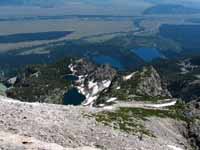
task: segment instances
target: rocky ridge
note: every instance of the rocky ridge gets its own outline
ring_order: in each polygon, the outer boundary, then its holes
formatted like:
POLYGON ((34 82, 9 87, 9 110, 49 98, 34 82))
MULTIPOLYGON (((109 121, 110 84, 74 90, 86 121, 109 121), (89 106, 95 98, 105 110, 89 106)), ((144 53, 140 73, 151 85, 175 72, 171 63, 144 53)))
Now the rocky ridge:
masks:
POLYGON ((112 81, 112 84, 107 91, 104 91, 101 96, 98 100, 96 104, 97 105, 101 105, 105 103, 110 103, 111 101, 112 100, 117 101, 115 100, 122 101, 146 101, 161 102, 167 100, 172 99, 172 97, 165 84, 166 83, 163 83, 161 78, 157 71, 151 66, 147 66, 142 69, 126 75, 120 75, 112 81))
POLYGON ((116 75, 117 74, 116 70, 112 68, 108 65, 104 65, 98 66, 94 64, 83 59, 80 59, 69 65, 70 71, 71 69, 72 74, 78 77, 78 79, 75 83, 75 86, 79 91, 82 94, 86 97, 86 99, 83 104, 84 105, 93 105, 95 102, 99 97, 101 92, 105 90, 110 87, 112 81, 116 75))

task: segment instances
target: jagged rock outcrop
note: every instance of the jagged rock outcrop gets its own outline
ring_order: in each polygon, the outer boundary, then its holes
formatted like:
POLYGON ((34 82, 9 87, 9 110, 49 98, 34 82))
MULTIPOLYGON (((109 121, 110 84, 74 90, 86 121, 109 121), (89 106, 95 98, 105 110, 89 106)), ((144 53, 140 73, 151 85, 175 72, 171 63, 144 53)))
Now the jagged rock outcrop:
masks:
POLYGON ((86 81, 93 79, 96 81, 108 80, 112 80, 116 75, 117 73, 118 72, 109 65, 100 65, 100 66, 93 63, 85 59, 80 59, 72 63, 72 67, 73 67, 72 73, 73 71, 75 75, 80 76, 87 76, 86 81))
POLYGON ((131 101, 135 100, 144 101, 153 101, 155 102, 164 100, 168 99, 172 97, 170 93, 167 88, 166 84, 164 83, 163 82, 160 76, 156 70, 151 66, 147 66, 149 67, 145 67, 141 70, 136 71, 132 73, 130 73, 126 75, 119 75, 113 80, 111 85, 108 90, 103 92, 98 100, 95 104, 96 105, 110 104, 110 100, 114 100, 125 101, 131 101))
POLYGON ((75 82, 75 86, 79 91, 82 94, 86 97, 86 99, 83 104, 84 105, 93 105, 99 97, 99 96, 101 93, 103 91, 109 88, 111 84, 112 80, 113 80, 117 73, 115 69, 114 69, 108 65, 102 65, 98 66, 84 59, 80 59, 80 60, 75 61, 75 63, 70 64, 69 67, 71 71, 73 74, 74 75, 78 76, 79 79, 75 82))
POLYGON ((142 72, 138 73, 141 75, 139 75, 140 77, 138 78, 139 82, 136 88, 137 88, 136 93, 140 95, 145 95, 153 97, 171 97, 171 95, 167 89, 167 88, 163 86, 162 79, 161 80, 160 76, 156 70, 152 66, 150 67, 144 67, 142 71, 142 72))

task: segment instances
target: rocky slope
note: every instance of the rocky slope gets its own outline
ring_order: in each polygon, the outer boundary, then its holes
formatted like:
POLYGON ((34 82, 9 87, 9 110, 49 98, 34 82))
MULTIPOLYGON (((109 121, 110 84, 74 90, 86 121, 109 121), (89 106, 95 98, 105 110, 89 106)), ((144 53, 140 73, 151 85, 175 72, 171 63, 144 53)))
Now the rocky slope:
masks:
MULTIPOLYGON (((102 109, 79 106, 78 107, 57 105, 36 103, 25 103, 4 97, 0 97, 0 136, 0 149, 7 149, 11 150, 24 149, 42 149, 47 150, 51 149, 62 150, 71 148, 90 147, 102 149, 125 150, 131 149, 136 150, 148 149, 153 150, 163 149, 164 150, 175 150, 179 149, 182 150, 190 149, 186 140, 181 134, 179 128, 185 124, 172 118, 166 118, 155 116, 154 117, 150 115, 145 117, 143 121, 145 128, 154 134, 154 136, 142 135, 138 133, 134 134, 129 133, 110 127, 112 126, 106 126, 100 122, 96 121, 94 116, 102 114, 106 112, 102 109)), ((84 148, 88 150, 90 148, 84 148)))
POLYGON ((187 137, 196 150, 199 150, 200 148, 200 117, 199 119, 200 113, 200 104, 199 99, 198 101, 194 101, 190 103, 186 112, 186 115, 189 121, 188 126, 188 132, 186 133, 187 137))
POLYGON ((151 101, 156 103, 157 102, 162 101, 167 99, 171 99, 171 95, 169 91, 167 89, 165 84, 163 83, 161 78, 157 71, 151 66, 146 66, 141 69, 134 72, 133 73, 118 75, 118 77, 113 80, 111 85, 108 90, 103 92, 100 98, 96 101, 96 105, 101 105, 101 104, 113 102, 114 100, 123 101, 151 101))
POLYGON ((193 149, 200 149, 199 147, 200 137, 199 138, 200 131, 199 127, 200 125, 199 118, 199 114, 200 106, 199 108, 200 92, 200 56, 193 56, 189 58, 184 58, 177 60, 172 60, 158 61, 154 66, 158 71, 162 78, 167 84, 167 86, 173 97, 181 98, 182 100, 186 102, 187 108, 186 112, 185 110, 185 115, 187 119, 188 124, 187 131, 185 134, 191 143, 195 148, 193 149))
MULTIPOLYGON (((141 143, 136 140, 143 139, 148 148, 153 148, 155 143, 152 145, 152 137, 157 136, 156 142, 163 146, 163 141, 169 141, 168 145, 172 145, 171 149, 173 149, 173 145, 183 148, 180 143, 184 143, 185 146, 188 147, 186 140, 181 133, 184 133, 191 143, 197 147, 199 142, 199 109, 198 105, 199 98, 200 80, 199 76, 200 72, 199 58, 191 59, 185 59, 177 61, 164 60, 158 63, 153 64, 131 72, 118 72, 108 65, 97 65, 85 59, 71 59, 67 58, 57 63, 49 65, 39 65, 29 66, 15 77, 9 79, 4 83, 11 88, 6 92, 8 96, 29 102, 41 102, 59 104, 63 104, 63 96, 70 88, 77 88, 80 93, 85 96, 85 100, 82 105, 77 107, 67 106, 61 106, 42 104, 33 104, 14 102, 9 102, 9 108, 6 112, 13 114, 13 110, 22 109, 22 115, 25 109, 26 114, 30 114, 30 116, 25 118, 24 123, 26 124, 27 119, 31 116, 36 117, 34 113, 39 114, 39 111, 44 112, 53 120, 62 123, 54 126, 59 132, 59 140, 48 137, 52 141, 46 141, 37 134, 40 134, 35 132, 32 140, 37 142, 38 138, 44 142, 51 143, 55 143, 63 147, 82 146, 95 146, 90 143, 94 143, 98 147, 98 142, 100 138, 100 147, 111 149, 127 149, 134 145, 139 145, 138 148, 141 147, 141 143), (73 124, 77 127, 69 134, 78 135, 78 143, 74 143, 70 146, 70 142, 66 143, 71 137, 63 134, 65 130, 69 131, 73 124), (32 113, 26 106, 37 106, 36 112, 32 113), (69 75, 78 79, 69 81, 64 78, 69 75), (51 115, 60 116, 62 121, 51 118, 51 115), (118 148, 114 146, 109 142, 121 143, 118 148), (172 133, 178 129, 183 130, 177 133, 178 138, 172 133), (176 99, 176 97, 184 100, 186 104, 176 99), (67 124, 65 121, 66 117, 72 125, 67 124), (86 106, 94 106, 99 108, 90 108, 86 106), (119 132, 113 131, 113 128, 121 131, 119 132), (166 120, 170 123, 165 126, 166 120), (92 136, 98 136, 94 140, 92 136), (58 142, 64 139, 63 143, 58 142), (170 144, 174 139, 175 143, 170 144), (105 131, 104 135, 100 131, 105 131), (120 138, 116 138, 116 133, 120 138), (112 112, 103 112, 108 110, 112 112), (186 111, 184 108, 188 106, 186 111), (153 126, 157 126, 156 130, 153 126), (130 142, 131 138, 134 142, 130 142), (62 129, 60 127, 66 126, 62 129), (83 141, 86 134, 87 136, 83 141)), ((3 130, 2 135, 22 138, 25 136, 14 132, 12 136, 7 131, 3 130)), ((39 123, 32 120, 28 120, 29 121, 37 126, 39 123)), ((4 100, 1 107, 8 108, 4 100)), ((56 135, 57 134, 48 127, 48 131, 56 135)), ((26 126, 19 124, 18 128, 22 127, 27 130, 26 126)), ((47 116, 43 116, 39 119, 45 120, 47 116)), ((44 129, 43 123, 38 128, 44 129)), ((8 122, 10 123, 13 118, 10 118, 8 122)), ((23 116, 15 116, 23 119, 23 116)), ((51 125, 53 122, 47 122, 51 125)), ((30 123, 28 126, 31 127, 30 123)))

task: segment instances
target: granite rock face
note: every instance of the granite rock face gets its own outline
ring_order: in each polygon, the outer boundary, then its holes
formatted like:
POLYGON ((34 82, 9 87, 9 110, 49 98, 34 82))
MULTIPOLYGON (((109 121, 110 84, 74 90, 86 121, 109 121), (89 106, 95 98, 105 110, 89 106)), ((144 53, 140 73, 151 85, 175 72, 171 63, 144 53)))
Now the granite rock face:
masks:
POLYGON ((100 65, 100 66, 93 63, 85 59, 81 59, 77 60, 73 62, 72 63, 73 68, 75 71, 74 73, 78 76, 87 76, 87 80, 89 80, 94 79, 98 81, 98 80, 102 81, 100 80, 111 80, 116 76, 117 72, 115 69, 114 69, 109 65, 100 65))
POLYGON ((160 97, 171 97, 171 95, 167 89, 162 84, 162 78, 161 80, 160 76, 156 70, 152 67, 144 67, 142 71, 141 73, 140 71, 140 82, 138 84, 137 89, 137 93, 141 95, 145 95, 155 97, 159 96, 160 97))

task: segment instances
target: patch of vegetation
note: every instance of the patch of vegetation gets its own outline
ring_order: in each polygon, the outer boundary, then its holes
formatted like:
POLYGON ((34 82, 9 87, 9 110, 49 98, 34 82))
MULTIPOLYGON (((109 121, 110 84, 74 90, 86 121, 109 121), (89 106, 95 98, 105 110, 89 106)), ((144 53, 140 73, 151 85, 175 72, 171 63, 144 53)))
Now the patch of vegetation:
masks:
POLYGON ((199 37, 200 37, 198 33, 199 33, 200 29, 200 26, 198 25, 162 25, 160 28, 160 32, 161 36, 165 37, 166 38, 171 39, 181 44, 181 45, 186 51, 190 53, 193 52, 198 52, 199 48, 199 41, 200 43, 199 37))
POLYGON ((157 103, 162 100, 166 99, 169 97, 164 97, 158 96, 154 97, 146 95, 142 95, 140 96, 134 97, 134 100, 139 101, 144 101, 148 102, 157 103))
POLYGON ((34 65, 28 66, 23 70, 18 73, 18 80, 16 84, 15 83, 14 88, 10 89, 7 93, 8 96, 14 98, 19 99, 23 101, 34 102, 47 102, 51 103, 62 104, 63 102, 63 98, 64 94, 70 86, 70 85, 69 81, 65 80, 64 77, 65 75, 70 73, 70 71, 68 68, 69 62, 70 64, 69 58, 66 58, 54 64, 44 65, 34 65))
POLYGON ((5 95, 5 92, 7 88, 1 83, 0 84, 0 95, 5 95))
POLYGON ((107 112, 99 113, 95 115, 97 123, 98 122, 100 122, 107 126, 110 126, 114 128, 114 129, 118 129, 124 132, 130 133, 134 135, 138 134, 142 134, 146 135, 154 137, 153 136, 153 134, 145 128, 143 124, 141 119, 140 121, 141 117, 134 113, 133 109, 127 108, 120 108, 120 109, 114 112, 107 112))
POLYGON ((142 122, 148 120, 149 117, 171 118, 174 119, 179 120, 186 121, 184 114, 185 105, 181 103, 179 103, 174 106, 168 108, 170 109, 166 110, 156 110, 152 109, 134 108, 120 108, 117 110, 113 112, 102 112, 95 115, 97 123, 98 122, 100 122, 107 126, 110 126, 114 128, 114 129, 118 129, 125 132, 135 134, 139 133, 142 134, 150 136, 153 136, 153 134, 145 128, 142 122))

